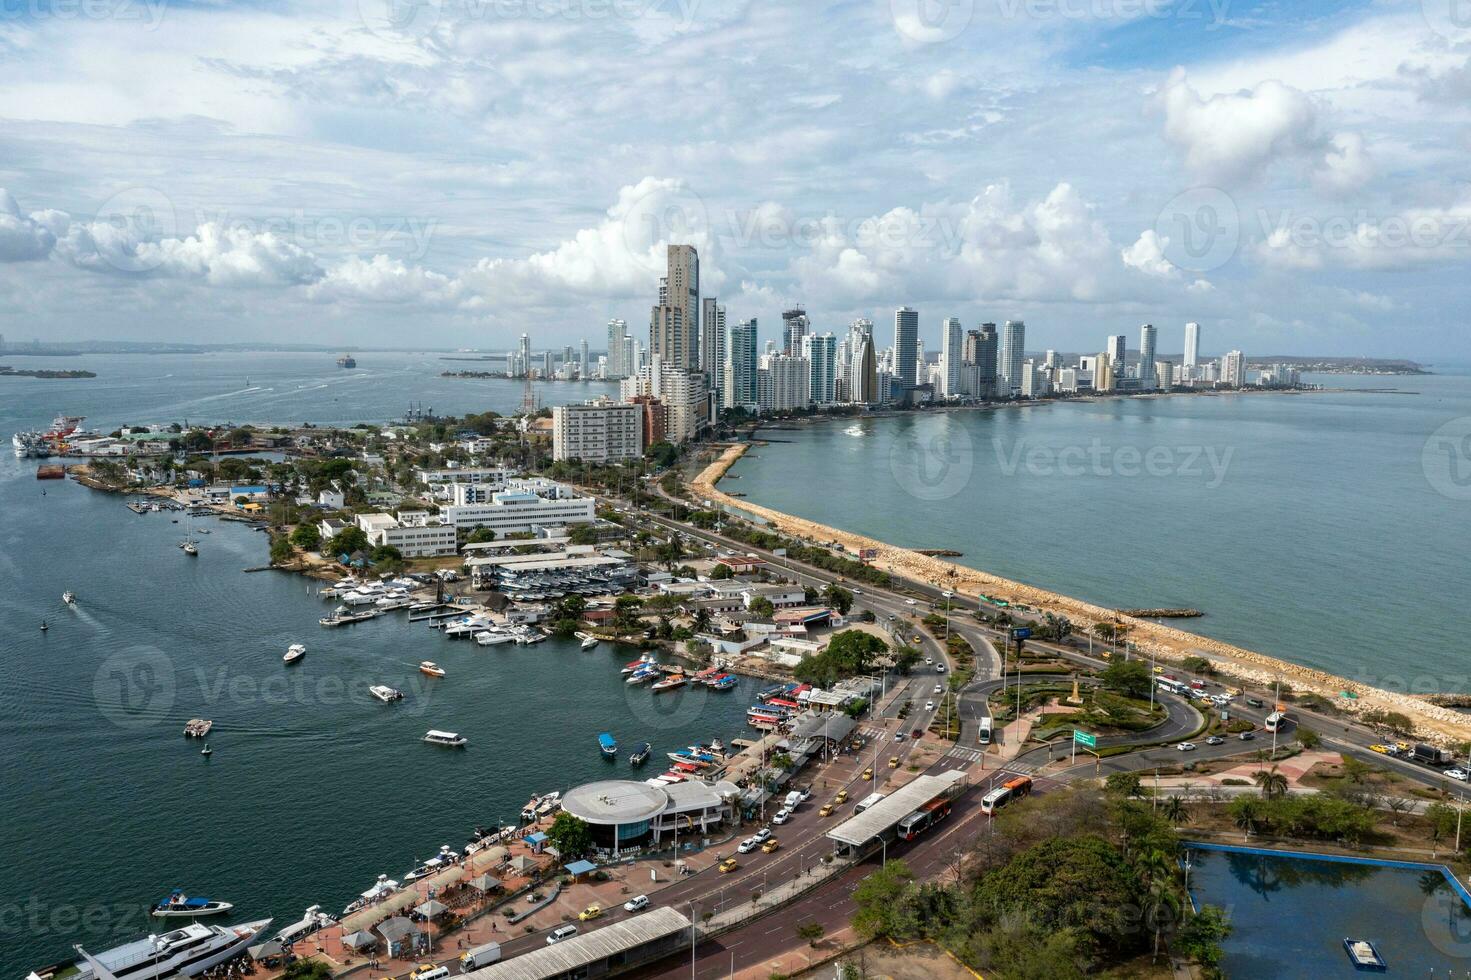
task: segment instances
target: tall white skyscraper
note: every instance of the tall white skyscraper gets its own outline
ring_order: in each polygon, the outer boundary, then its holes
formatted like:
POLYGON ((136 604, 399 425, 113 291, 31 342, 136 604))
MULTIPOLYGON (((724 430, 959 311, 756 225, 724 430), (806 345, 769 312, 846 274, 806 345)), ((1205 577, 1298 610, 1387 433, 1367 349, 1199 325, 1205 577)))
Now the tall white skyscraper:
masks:
POLYGON ((1240 350, 1232 350, 1220 359, 1220 365, 1219 382, 1231 386, 1238 387, 1244 385, 1246 374, 1244 356, 1240 350))
POLYGON ((998 370, 1001 380, 1001 393, 1004 397, 1019 393, 1022 376, 1022 369, 1025 340, 1025 321, 1008 321, 1004 324, 1000 339, 1000 349, 998 359, 998 370))
POLYGON ((831 332, 820 335, 808 334, 803 338, 802 355, 810 363, 810 394, 812 401, 820 405, 828 405, 836 401, 835 386, 837 371, 837 340, 831 332))
POLYGON ((1123 377, 1126 360, 1126 335, 1109 335, 1106 350, 1110 358, 1111 365, 1116 377, 1123 377))
POLYGON ((894 311, 894 348, 895 366, 894 371, 898 384, 902 390, 915 388, 918 359, 918 312, 907 306, 894 311))
POLYGON ((950 398, 960 397, 964 394, 963 375, 963 356, 964 334, 961 322, 957 317, 945 318, 942 326, 941 353, 942 389, 940 393, 943 397, 950 398))
POLYGON ((1187 368, 1194 368, 1198 365, 1199 342, 1199 324, 1195 322, 1187 322, 1185 328, 1183 365, 1187 368))
POLYGON ((522 376, 529 376, 532 372, 529 337, 526 333, 522 333, 519 340, 518 351, 519 374, 522 376))
POLYGON ((752 319, 729 325, 726 336, 725 347, 724 390, 722 404, 727 408, 757 404, 757 384, 757 319, 752 319))
POLYGON ((626 341, 629 337, 626 320, 613 318, 608 321, 607 330, 607 378, 612 379, 619 379, 632 373, 631 366, 625 356, 626 341))
POLYGON ((810 383, 811 367, 806 358, 776 353, 762 357, 759 370, 760 379, 767 383, 758 387, 759 405, 763 411, 786 411, 805 408, 812 403, 810 383))
POLYGON ((1154 368, 1156 343, 1156 328, 1151 324, 1143 324, 1140 329, 1140 352, 1138 370, 1138 376, 1140 380, 1145 382, 1153 380, 1155 376, 1154 368))
POLYGON ((702 334, 699 348, 700 370, 705 372, 718 399, 724 399, 724 375, 726 355, 726 312, 724 307, 718 304, 716 297, 707 297, 702 302, 701 327, 702 334))
POLYGON ((589 343, 585 337, 580 342, 580 378, 585 379, 590 377, 589 343))

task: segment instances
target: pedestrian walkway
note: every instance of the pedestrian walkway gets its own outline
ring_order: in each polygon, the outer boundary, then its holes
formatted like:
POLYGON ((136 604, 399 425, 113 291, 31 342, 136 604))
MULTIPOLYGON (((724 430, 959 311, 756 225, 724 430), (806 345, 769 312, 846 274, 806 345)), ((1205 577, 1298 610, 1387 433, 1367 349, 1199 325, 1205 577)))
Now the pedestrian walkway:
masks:
POLYGON ((946 753, 947 756, 965 760, 971 762, 978 762, 983 759, 984 753, 979 750, 966 748, 959 746, 955 746, 946 753))

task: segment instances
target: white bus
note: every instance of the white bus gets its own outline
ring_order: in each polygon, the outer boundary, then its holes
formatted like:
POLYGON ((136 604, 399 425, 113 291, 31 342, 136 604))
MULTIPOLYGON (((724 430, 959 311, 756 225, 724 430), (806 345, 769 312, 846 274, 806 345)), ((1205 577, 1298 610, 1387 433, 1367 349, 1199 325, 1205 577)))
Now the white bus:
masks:
POLYGON ((856 804, 854 810, 855 814, 862 813, 884 799, 884 794, 876 792, 864 798, 856 804))
POLYGON ((989 716, 980 719, 979 725, 978 743, 981 745, 987 745, 991 744, 993 737, 993 719, 989 716))
POLYGON ((1176 680, 1164 677, 1156 679, 1157 687, 1161 690, 1182 696, 1188 689, 1186 683, 1176 680))
POLYGON ((1264 730, 1268 732, 1277 732, 1285 720, 1285 714, 1278 711, 1274 711, 1265 718, 1264 725, 1264 730))
POLYGON ((1027 795, 1032 790, 1032 779, 1027 776, 1019 776, 1008 780, 1000 786, 987 793, 981 800, 981 811, 987 814, 993 814, 998 809, 1012 799, 1027 795))

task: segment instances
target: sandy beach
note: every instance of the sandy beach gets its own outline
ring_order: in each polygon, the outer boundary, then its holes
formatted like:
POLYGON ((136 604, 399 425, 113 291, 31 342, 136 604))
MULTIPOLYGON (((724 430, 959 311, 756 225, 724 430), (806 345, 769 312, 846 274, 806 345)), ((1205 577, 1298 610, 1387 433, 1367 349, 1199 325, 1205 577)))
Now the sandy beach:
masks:
POLYGON ((1326 697, 1345 713, 1357 714, 1374 709, 1399 712, 1413 720, 1418 737, 1437 742, 1455 742, 1471 739, 1471 717, 1416 696, 1380 689, 1172 627, 1128 616, 1077 599, 990 574, 874 539, 792 516, 728 494, 718 488, 719 481, 749 447, 749 442, 730 445, 687 485, 693 495, 761 518, 782 532, 815 542, 836 541, 852 552, 870 548, 878 554, 871 564, 902 578, 971 595, 981 593, 1067 616, 1079 631, 1100 623, 1120 622, 1130 627, 1129 640, 1136 648, 1165 662, 1179 662, 1190 656, 1205 657, 1215 663, 1220 671, 1266 688, 1279 679, 1299 694, 1310 692, 1326 697), (1358 697, 1343 697, 1345 691, 1358 697))

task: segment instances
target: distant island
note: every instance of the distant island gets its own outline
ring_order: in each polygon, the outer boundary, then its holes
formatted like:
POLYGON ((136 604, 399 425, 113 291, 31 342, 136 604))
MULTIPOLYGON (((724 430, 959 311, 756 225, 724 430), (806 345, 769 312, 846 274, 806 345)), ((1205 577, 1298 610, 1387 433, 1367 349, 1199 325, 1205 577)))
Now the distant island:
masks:
POLYGON ((0 365, 0 376, 21 377, 29 377, 47 379, 74 379, 93 378, 97 376, 94 372, 86 370, 20 369, 16 369, 8 365, 0 365))
POLYGON ((1279 363, 1288 364, 1303 373, 1354 375, 1381 375, 1385 376, 1428 375, 1433 373, 1424 366, 1414 361, 1402 359, 1282 356, 1278 357, 1254 357, 1249 360, 1249 367, 1279 363))

